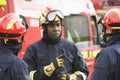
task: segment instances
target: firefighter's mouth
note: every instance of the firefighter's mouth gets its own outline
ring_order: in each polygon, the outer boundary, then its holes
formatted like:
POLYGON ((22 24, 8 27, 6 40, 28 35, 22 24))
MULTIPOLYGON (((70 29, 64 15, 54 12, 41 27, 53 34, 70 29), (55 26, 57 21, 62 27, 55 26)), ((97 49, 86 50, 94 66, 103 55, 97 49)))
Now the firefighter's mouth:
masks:
POLYGON ((59 32, 53 32, 53 35, 59 35, 61 33, 59 32))

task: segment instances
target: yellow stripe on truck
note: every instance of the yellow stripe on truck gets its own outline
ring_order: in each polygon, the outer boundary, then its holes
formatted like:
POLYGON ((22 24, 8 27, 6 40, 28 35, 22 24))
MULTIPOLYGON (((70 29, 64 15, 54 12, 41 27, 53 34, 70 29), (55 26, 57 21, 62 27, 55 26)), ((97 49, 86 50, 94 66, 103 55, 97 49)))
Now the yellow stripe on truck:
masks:
POLYGON ((81 52, 83 56, 83 58, 87 58, 96 57, 96 56, 99 52, 101 50, 93 50, 95 51, 86 52, 88 51, 81 52))
POLYGON ((0 5, 6 5, 7 4, 6 0, 0 0, 0 5))

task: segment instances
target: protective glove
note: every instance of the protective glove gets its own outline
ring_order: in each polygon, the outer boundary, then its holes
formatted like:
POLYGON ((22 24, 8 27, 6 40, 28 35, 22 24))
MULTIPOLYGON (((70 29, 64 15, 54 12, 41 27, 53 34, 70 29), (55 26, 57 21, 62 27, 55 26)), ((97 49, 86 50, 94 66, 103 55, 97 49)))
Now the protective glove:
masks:
POLYGON ((57 68, 63 67, 63 59, 64 55, 62 53, 61 55, 57 57, 54 61, 50 63, 50 65, 44 66, 44 69, 43 67, 45 75, 50 77, 57 68))
POLYGON ((59 80, 77 80, 77 75, 75 74, 61 73, 58 75, 59 80))
POLYGON ((77 71, 73 74, 69 74, 64 72, 61 72, 58 76, 59 80, 86 80, 87 79, 86 75, 82 72, 81 71, 77 71))

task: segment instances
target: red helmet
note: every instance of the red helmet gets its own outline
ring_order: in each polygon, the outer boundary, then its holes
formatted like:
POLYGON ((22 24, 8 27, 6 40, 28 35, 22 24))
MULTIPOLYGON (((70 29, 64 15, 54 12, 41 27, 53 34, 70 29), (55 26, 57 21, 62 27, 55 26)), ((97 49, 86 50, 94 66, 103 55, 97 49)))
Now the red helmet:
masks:
POLYGON ((0 19, 0 38, 1 38, 5 39, 3 38, 11 39, 15 40, 20 39, 23 37, 27 30, 26 29, 25 25, 22 24, 22 20, 18 14, 14 13, 10 13, 6 15, 0 19))
POLYGON ((107 29, 115 30, 119 30, 120 28, 120 6, 115 7, 111 8, 104 16, 103 15, 102 22, 106 28, 107 29))

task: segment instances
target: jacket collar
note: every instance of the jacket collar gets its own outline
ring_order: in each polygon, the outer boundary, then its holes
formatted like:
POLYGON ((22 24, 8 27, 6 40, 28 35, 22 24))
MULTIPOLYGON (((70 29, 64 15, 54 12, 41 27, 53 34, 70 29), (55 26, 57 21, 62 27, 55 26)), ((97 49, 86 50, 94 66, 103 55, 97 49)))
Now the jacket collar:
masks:
POLYGON ((115 35, 109 40, 108 41, 106 45, 106 46, 110 46, 114 44, 120 44, 120 34, 116 34, 118 35, 115 35))
POLYGON ((60 42, 61 38, 61 34, 60 37, 58 39, 54 39, 50 38, 46 32, 43 32, 43 38, 42 39, 45 43, 50 44, 58 44, 56 43, 60 42))

